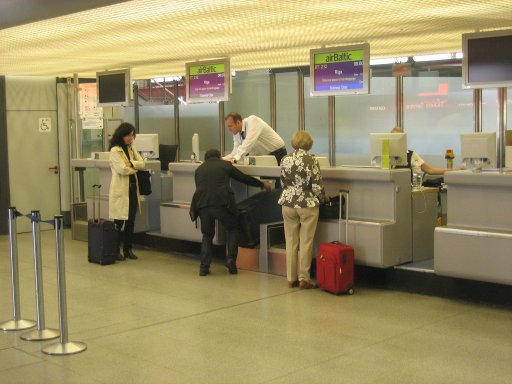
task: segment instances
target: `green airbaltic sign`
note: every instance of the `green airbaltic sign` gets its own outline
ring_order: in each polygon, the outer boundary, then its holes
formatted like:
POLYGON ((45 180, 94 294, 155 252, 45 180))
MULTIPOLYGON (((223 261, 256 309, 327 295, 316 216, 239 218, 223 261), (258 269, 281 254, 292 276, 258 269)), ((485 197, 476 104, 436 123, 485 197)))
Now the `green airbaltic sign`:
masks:
POLYGON ((324 64, 341 62, 345 62, 360 61, 364 59, 364 50, 351 50, 349 51, 343 51, 331 52, 315 54, 315 58, 314 60, 315 64, 324 64))
POLYGON ((189 75, 194 75, 213 74, 224 73, 225 71, 225 64, 218 63, 220 64, 211 64, 192 66, 189 67, 189 75))

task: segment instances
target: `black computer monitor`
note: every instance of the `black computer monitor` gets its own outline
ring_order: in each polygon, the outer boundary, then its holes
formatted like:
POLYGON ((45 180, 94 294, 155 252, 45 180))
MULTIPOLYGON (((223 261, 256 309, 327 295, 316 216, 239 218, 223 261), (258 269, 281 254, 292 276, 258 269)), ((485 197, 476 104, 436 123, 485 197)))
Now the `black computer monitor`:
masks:
POLYGON ((171 162, 175 162, 177 153, 178 145, 170 145, 160 144, 159 147, 159 157, 161 164, 161 171, 168 171, 168 164, 171 162))

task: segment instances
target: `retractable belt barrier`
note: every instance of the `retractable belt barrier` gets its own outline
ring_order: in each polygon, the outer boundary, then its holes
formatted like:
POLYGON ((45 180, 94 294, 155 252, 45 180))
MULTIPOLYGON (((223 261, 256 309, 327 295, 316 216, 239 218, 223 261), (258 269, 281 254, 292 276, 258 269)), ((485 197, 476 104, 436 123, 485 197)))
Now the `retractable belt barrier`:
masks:
POLYGON ((0 329, 7 331, 13 331, 31 328, 37 324, 37 328, 20 336, 23 340, 38 341, 54 339, 60 336, 60 342, 42 348, 42 352, 51 355, 66 355, 78 353, 87 349, 86 344, 81 342, 69 342, 68 337, 67 310, 66 293, 63 223, 63 215, 56 215, 53 220, 42 220, 39 211, 33 211, 25 216, 14 207, 10 207, 8 216, 9 224, 9 231, 13 312, 13 320, 0 324, 0 329), (18 267, 16 221, 17 217, 25 217, 30 219, 32 223, 32 229, 35 279, 37 322, 21 319, 19 292, 19 276, 18 267), (45 328, 45 316, 44 305, 40 227, 40 223, 46 223, 54 226, 55 234, 58 290, 59 308, 59 325, 60 331, 45 328))

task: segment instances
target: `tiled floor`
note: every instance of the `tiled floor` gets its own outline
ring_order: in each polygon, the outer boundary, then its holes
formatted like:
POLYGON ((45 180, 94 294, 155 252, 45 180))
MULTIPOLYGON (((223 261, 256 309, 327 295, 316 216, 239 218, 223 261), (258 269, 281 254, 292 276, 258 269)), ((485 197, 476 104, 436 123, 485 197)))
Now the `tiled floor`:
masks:
MULTIPOLYGON (((87 342, 87 351, 71 356, 49 356, 41 353, 41 347, 52 342, 26 342, 19 339, 20 332, 0 332, 0 383, 338 383, 512 383, 512 311, 444 299, 398 292, 359 288, 353 296, 334 296, 318 290, 303 291, 287 289, 286 278, 246 271, 232 277, 221 264, 213 265, 211 276, 199 277, 197 256, 138 250, 139 260, 130 260, 103 267, 87 263, 86 243, 71 240, 67 230, 65 244, 66 255, 69 340, 87 342)), ((46 322, 48 327, 58 327, 57 293, 54 236, 51 230, 42 233, 46 322)), ((35 319, 34 276, 30 233, 18 235, 22 317, 35 319)), ((8 240, 7 236, 0 236, 0 321, 12 319, 8 240)))

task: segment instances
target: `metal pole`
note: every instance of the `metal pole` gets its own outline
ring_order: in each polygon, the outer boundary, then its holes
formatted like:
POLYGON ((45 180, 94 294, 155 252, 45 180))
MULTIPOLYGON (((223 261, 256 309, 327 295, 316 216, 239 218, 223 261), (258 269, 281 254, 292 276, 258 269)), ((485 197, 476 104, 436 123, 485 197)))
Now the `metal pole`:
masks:
POLYGON ((271 72, 269 76, 270 87, 270 125, 276 132, 277 130, 277 117, 276 106, 277 100, 276 102, 277 97, 276 92, 276 76, 274 72, 271 72))
POLYGON ((335 96, 328 96, 328 114, 329 120, 328 118, 329 141, 329 160, 332 167, 336 167, 336 147, 335 124, 335 96))
POLYGON ((45 322, 44 298, 43 289, 42 262, 40 231, 40 212, 36 210, 31 211, 32 223, 33 248, 35 280, 37 328, 20 336, 21 339, 31 341, 37 341, 54 339, 59 337, 59 331, 52 329, 45 329, 45 322))
POLYGON ((178 147, 177 148, 176 161, 179 162, 180 160, 180 141, 179 118, 179 101, 178 94, 179 90, 178 85, 178 81, 175 80, 173 86, 174 95, 173 99, 174 103, 174 125, 175 143, 178 147))
POLYGON ((473 89, 473 99, 474 119, 474 132, 482 132, 482 89, 480 88, 477 88, 473 89))
POLYGON ((222 156, 224 156, 225 148, 225 126, 224 115, 225 111, 224 107, 225 107, 223 100, 219 103, 219 132, 220 148, 220 152, 222 156))
MULTIPOLYGON (((140 132, 139 121, 139 98, 138 85, 135 81, 133 85, 133 90, 134 110, 135 130, 137 134, 140 132)), ((164 90, 164 96, 165 94, 165 88, 164 90)), ((165 87, 165 83, 164 81, 164 85, 165 87)))
POLYGON ((41 352, 51 355, 67 355, 81 352, 87 349, 87 344, 80 342, 69 342, 68 337, 67 310, 66 293, 65 268, 64 240, 63 237, 63 215, 55 215, 54 219, 56 246, 57 275, 58 285, 59 313, 60 341, 59 343, 52 344, 43 348, 41 352))
POLYGON ((301 69, 298 72, 298 126, 299 124, 298 130, 303 131, 305 130, 305 108, 304 85, 304 74, 301 69))
POLYGON ((404 114, 403 109, 404 111, 403 94, 403 76, 397 76, 395 83, 395 97, 396 119, 396 127, 404 128, 403 123, 404 125, 404 114))
POLYGON ((503 87, 498 88, 498 140, 497 163, 497 167, 502 171, 505 165, 505 161, 506 139, 505 141, 507 122, 507 88, 503 87))
POLYGON ((13 331, 27 329, 31 328, 35 326, 35 322, 31 320, 25 320, 21 319, 21 313, 19 291, 19 281, 18 258, 17 242, 16 219, 16 207, 9 207, 8 214, 8 222, 10 250, 11 274, 12 302, 13 310, 13 320, 7 321, 1 324, 0 325, 0 329, 6 331, 13 331))

